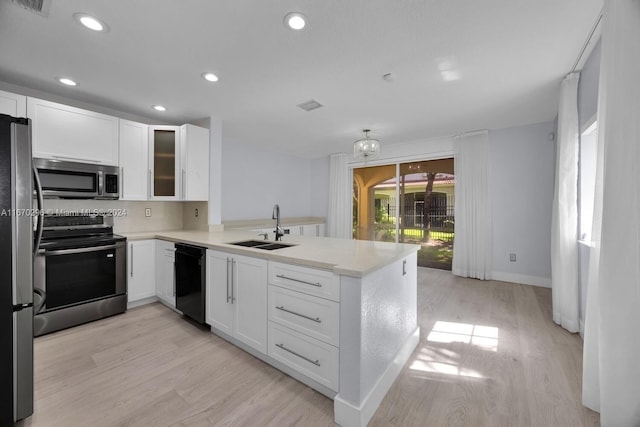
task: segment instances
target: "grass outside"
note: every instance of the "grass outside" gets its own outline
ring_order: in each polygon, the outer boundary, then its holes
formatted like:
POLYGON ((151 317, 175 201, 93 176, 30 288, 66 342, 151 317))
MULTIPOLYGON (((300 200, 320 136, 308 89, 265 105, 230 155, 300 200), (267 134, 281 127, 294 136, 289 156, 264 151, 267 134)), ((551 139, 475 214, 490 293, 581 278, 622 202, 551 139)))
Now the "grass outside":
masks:
MULTIPOLYGON (((404 236, 405 240, 421 242, 424 236, 424 229, 410 228, 405 228, 404 230, 400 230, 401 235, 404 236)), ((436 240, 449 242, 453 242, 454 236, 454 231, 429 230, 430 240, 436 240)), ((396 232, 394 224, 376 224, 376 230, 386 230, 384 234, 384 241, 395 241, 396 232)))
MULTIPOLYGON (((420 244, 421 248, 417 254, 417 262, 418 266, 450 270, 452 265, 454 231, 429 230, 429 242, 423 242, 424 230, 416 228, 406 228, 400 232, 403 233, 405 243, 411 243, 420 244)), ((389 223, 377 223, 375 226, 377 240, 381 241, 394 242, 396 235, 395 224, 389 223)))
POLYGON ((447 270, 451 270, 453 254, 453 248, 449 245, 437 246, 423 245, 417 254, 417 262, 418 266, 436 268, 447 270))

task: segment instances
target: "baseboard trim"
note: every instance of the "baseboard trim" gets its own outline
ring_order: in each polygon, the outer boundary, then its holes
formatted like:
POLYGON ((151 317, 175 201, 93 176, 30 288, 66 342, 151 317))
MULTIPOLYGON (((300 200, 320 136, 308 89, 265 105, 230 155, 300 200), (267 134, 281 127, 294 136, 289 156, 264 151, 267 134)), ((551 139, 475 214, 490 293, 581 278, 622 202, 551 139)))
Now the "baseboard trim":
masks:
POLYGON ((133 301, 127 303, 127 309, 130 309, 144 305, 156 302, 159 300, 157 296, 153 296, 149 297, 133 301))
POLYGON ((342 399, 339 393, 334 399, 334 419, 336 423, 344 427, 365 427, 373 416, 385 396, 402 370, 402 369, 411 356, 418 344, 420 336, 420 328, 418 327, 408 338, 393 360, 378 380, 371 391, 358 407, 342 399))
POLYGON ((508 282, 542 287, 551 288, 551 279, 546 277, 533 276, 510 273, 496 271, 492 271, 492 280, 508 282))

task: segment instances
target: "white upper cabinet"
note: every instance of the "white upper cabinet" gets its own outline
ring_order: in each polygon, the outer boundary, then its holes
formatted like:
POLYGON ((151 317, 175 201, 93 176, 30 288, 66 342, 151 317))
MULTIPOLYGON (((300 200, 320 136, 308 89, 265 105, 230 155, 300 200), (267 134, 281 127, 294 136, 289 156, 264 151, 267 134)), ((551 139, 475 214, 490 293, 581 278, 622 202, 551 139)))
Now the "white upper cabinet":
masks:
POLYGON ((26 96, 10 93, 11 92, 0 91, 0 114, 4 114, 9 115, 15 117, 26 117, 26 96))
POLYGON ((209 197, 209 130, 207 129, 188 124, 181 126, 181 199, 188 201, 207 201, 209 197))
POLYGON ((151 191, 150 193, 151 199, 164 200, 180 200, 180 128, 176 126, 149 126, 149 173, 151 181, 150 185, 151 191))
POLYGON ((148 151, 148 140, 149 126, 145 124, 120 119, 119 129, 119 156, 121 187, 121 200, 147 200, 149 196, 148 151))
POLYGON ((208 201, 209 183, 209 130, 192 125, 178 126, 149 126, 149 174, 151 178, 151 199, 167 200, 208 201))
POLYGON ((95 163, 118 166, 118 143, 119 123, 118 118, 94 112, 34 98, 27 96, 27 115, 32 121, 33 157, 95 163))

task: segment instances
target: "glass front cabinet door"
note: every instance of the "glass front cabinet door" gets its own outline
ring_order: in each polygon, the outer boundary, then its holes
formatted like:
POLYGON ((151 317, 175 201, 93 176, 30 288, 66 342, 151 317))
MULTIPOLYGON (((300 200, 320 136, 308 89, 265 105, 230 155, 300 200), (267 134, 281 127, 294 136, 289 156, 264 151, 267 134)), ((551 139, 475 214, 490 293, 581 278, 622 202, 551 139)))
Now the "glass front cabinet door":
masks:
POLYGON ((179 192, 180 186, 180 128, 176 126, 149 126, 149 156, 150 194, 152 199, 167 200, 179 200, 180 196, 179 192))

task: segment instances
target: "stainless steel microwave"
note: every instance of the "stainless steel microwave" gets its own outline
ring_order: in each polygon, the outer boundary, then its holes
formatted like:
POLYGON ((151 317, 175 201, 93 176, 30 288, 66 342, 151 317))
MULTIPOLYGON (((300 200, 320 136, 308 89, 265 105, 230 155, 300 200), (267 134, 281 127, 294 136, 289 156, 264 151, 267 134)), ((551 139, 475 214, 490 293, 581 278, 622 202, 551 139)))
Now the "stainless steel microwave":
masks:
POLYGON ((33 161, 38 173, 43 196, 45 198, 101 199, 108 199, 113 200, 119 198, 119 168, 114 166, 46 159, 34 158, 33 161))

